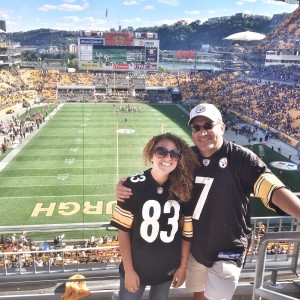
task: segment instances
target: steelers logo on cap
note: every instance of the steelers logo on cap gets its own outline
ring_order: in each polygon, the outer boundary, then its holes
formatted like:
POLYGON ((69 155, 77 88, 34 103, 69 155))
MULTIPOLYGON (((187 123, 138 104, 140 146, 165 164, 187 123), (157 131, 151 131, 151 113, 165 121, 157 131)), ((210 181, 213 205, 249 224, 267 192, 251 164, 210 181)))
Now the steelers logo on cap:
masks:
POLYGON ((195 111, 198 113, 203 113, 206 109, 206 107, 204 106, 199 105, 201 106, 196 107, 195 111))

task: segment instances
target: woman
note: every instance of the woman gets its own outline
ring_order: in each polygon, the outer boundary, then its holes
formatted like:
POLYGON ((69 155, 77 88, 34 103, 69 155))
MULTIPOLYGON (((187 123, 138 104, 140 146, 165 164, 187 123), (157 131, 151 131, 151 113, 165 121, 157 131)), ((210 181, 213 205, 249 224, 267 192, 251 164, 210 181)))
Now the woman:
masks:
POLYGON ((118 236, 122 261, 120 265, 120 283, 119 300, 137 300, 141 298, 147 285, 150 285, 149 300, 168 299, 169 290, 172 283, 174 287, 178 287, 184 282, 188 256, 189 242, 192 237, 192 227, 190 210, 186 202, 190 199, 194 180, 192 171, 198 166, 197 158, 185 141, 173 134, 167 133, 152 137, 144 148, 143 155, 145 164, 152 163, 152 168, 145 170, 127 178, 125 186, 132 188, 133 194, 129 200, 124 202, 118 202, 111 219, 111 224, 118 228, 118 236), (179 226, 183 219, 183 227, 179 226), (186 212, 184 218, 182 212, 186 212))

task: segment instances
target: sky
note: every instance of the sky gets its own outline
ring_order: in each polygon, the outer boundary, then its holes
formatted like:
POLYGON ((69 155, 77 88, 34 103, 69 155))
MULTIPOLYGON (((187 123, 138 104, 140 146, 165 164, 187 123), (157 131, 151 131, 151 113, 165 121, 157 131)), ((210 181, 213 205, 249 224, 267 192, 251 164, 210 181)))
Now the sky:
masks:
POLYGON ((297 5, 271 0, 8 0, 6 1, 2 0, 0 8, 0 20, 6 20, 6 31, 11 32, 28 31, 43 28, 47 28, 59 30, 97 30, 104 31, 113 28, 117 29, 131 27, 135 28, 142 27, 160 26, 164 24, 172 25, 180 20, 184 20, 189 23, 198 20, 205 21, 210 18, 235 15, 237 13, 245 12, 250 14, 259 15, 272 16, 279 13, 292 13, 297 7, 297 5))

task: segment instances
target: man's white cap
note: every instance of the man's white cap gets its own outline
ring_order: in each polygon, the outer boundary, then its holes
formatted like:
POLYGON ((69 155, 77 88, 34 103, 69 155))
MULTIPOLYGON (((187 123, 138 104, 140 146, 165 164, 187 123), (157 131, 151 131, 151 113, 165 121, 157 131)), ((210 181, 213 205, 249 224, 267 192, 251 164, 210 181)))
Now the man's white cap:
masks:
POLYGON ((212 104, 204 103, 202 103, 193 108, 190 113, 190 119, 188 123, 189 124, 191 124, 192 120, 196 117, 201 116, 209 118, 212 122, 221 121, 222 121, 222 117, 220 112, 217 107, 212 104))

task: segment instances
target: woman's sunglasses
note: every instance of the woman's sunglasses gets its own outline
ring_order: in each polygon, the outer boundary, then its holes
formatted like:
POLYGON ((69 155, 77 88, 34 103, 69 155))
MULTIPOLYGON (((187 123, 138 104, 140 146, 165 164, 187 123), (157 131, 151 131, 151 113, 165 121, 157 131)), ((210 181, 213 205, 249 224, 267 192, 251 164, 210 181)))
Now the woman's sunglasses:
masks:
POLYGON ((211 130, 214 126, 218 124, 219 123, 214 123, 208 122, 201 126, 202 125, 195 124, 191 125, 191 128, 193 132, 199 132, 201 129, 202 128, 206 131, 211 130))
POLYGON ((156 149, 155 147, 154 153, 157 158, 163 158, 167 157, 168 154, 170 154, 170 158, 175 161, 178 161, 181 155, 181 154, 180 150, 172 150, 168 151, 166 148, 162 147, 157 147, 156 149))

